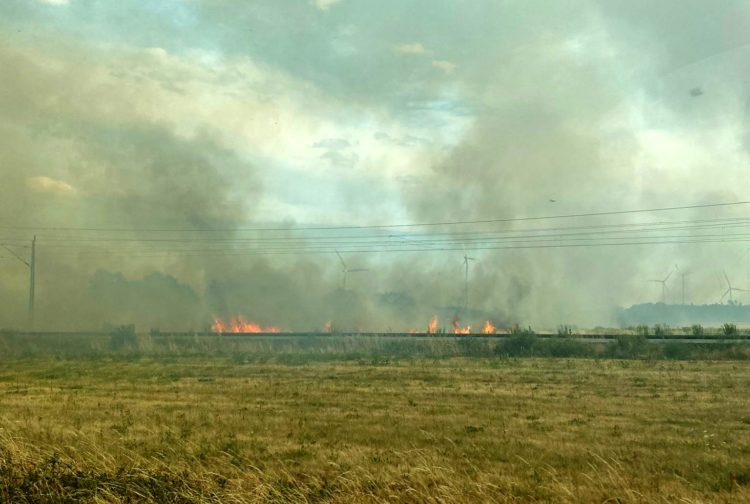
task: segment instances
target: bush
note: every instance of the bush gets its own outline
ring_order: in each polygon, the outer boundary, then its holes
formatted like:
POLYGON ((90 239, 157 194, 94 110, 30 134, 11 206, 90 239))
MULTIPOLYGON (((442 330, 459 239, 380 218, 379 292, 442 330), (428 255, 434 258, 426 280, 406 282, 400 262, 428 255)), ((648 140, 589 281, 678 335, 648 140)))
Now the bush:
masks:
POLYGON ((648 325, 640 325, 636 326, 635 331, 637 335, 645 337, 649 336, 649 329, 648 325))
POLYGON ((666 324, 656 324, 654 327, 654 335, 657 337, 664 337, 672 334, 672 331, 670 327, 666 324))
POLYGON ((516 324, 512 326, 511 330, 511 334, 514 335, 534 335, 536 334, 534 330, 529 326, 526 328, 521 328, 516 324))
POLYGON ((695 324, 691 326, 690 331, 693 336, 699 337, 704 336, 705 332, 703 326, 699 324, 695 324))
POLYGON ((557 331, 558 336, 569 336, 573 334, 573 331, 572 327, 565 324, 558 326, 557 331))
POLYGON ((459 355, 467 357, 486 357, 491 355, 488 339, 486 339, 471 337, 458 339, 457 344, 459 355))
POLYGON ((670 359, 681 360, 688 359, 693 355, 691 349, 688 344, 677 342, 668 342, 663 347, 663 354, 666 359, 670 359))
POLYGON ((725 323, 722 327, 723 335, 729 337, 733 337, 738 335, 738 330, 736 325, 732 323, 725 323))
POLYGON ((113 350, 119 350, 125 348, 137 348, 137 339, 134 324, 129 325, 123 325, 115 327, 111 330, 110 343, 110 348, 113 350))
POLYGON ((641 335, 636 336, 620 335, 613 341, 608 344, 605 350, 605 355, 612 358, 624 358, 622 359, 642 357, 647 355, 649 351, 649 343, 645 336, 641 335))
POLYGON ((537 336, 532 332, 528 332, 524 331, 520 331, 509 338, 502 341, 496 348, 496 354, 505 355, 515 357, 529 356, 534 355, 539 343, 537 336))
POLYGON ((547 355, 553 357, 591 357, 595 356, 595 345, 584 343, 580 341, 570 340, 552 340, 546 345, 547 355))

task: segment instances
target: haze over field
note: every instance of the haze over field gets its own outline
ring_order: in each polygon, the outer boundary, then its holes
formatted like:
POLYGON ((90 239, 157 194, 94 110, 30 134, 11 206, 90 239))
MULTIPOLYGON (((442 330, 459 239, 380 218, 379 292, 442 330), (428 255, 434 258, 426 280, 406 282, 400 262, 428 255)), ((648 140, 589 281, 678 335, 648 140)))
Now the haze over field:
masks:
MULTIPOLYGON (((623 235, 624 224, 744 218, 749 205, 579 218, 402 228, 298 229, 499 219, 736 202, 747 199, 750 95, 750 5, 743 1, 496 2, 314 0, 241 2, 196 0, 102 2, 94 0, 6 0, 0 3, 0 216, 0 308, 0 328, 25 326, 29 270, 13 254, 28 258, 31 236, 37 234, 37 328, 46 329, 100 328, 104 323, 135 323, 140 328, 186 329, 207 327, 214 316, 241 315, 260 324, 292 330, 320 329, 329 320, 339 328, 377 330, 423 327, 435 312, 444 317, 464 306, 464 253, 476 258, 469 266, 469 323, 490 317, 497 325, 615 324, 615 307, 661 299, 661 287, 647 280, 662 278, 676 265, 690 274, 688 302, 716 302, 725 288, 719 275, 723 268, 737 285, 750 288, 742 227, 717 221, 700 230, 660 229, 623 235), (531 230, 596 225, 618 226, 616 235, 546 235, 545 245, 586 245, 557 248, 526 248, 531 230), (657 243, 704 233, 719 243, 657 243), (336 249, 350 268, 345 289, 336 249), (523 238, 489 241, 512 229, 523 238), (590 246, 620 240, 629 246, 590 246)), ((679 283, 671 283, 668 301, 678 301, 679 283)))

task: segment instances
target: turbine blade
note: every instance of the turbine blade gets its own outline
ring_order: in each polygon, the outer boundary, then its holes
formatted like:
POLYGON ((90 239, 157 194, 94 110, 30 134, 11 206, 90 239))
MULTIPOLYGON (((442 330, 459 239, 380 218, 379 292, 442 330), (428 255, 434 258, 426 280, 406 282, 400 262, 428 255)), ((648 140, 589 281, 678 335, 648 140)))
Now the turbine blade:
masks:
POLYGON ((339 259, 344 269, 346 269, 346 264, 341 255, 338 251, 339 250, 335 250, 335 252, 339 259))
POLYGON ((724 277, 730 289, 731 289, 731 284, 725 270, 723 270, 724 277))
POLYGON ((674 271, 675 270, 670 270, 669 274, 665 277, 663 281, 665 282, 668 281, 668 280, 671 276, 674 271))

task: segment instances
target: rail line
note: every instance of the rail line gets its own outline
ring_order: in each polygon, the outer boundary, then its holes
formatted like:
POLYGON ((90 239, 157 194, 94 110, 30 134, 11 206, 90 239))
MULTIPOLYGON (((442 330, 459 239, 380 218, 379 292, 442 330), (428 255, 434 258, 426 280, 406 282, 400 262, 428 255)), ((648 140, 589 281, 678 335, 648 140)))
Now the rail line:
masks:
MULTIPOLYGON (((436 339, 453 339, 457 340, 474 339, 485 339, 496 340, 507 339, 520 335, 507 333, 495 334, 471 333, 467 334, 440 333, 368 332, 257 332, 247 333, 231 332, 219 333, 204 331, 194 332, 190 331, 174 332, 164 331, 138 334, 149 334, 153 337, 191 337, 236 338, 268 338, 275 339, 312 337, 317 338, 353 338, 436 339)), ((725 336, 721 335, 704 335, 700 336, 690 335, 670 335, 656 336, 646 336, 647 341, 654 343, 663 343, 672 342, 694 344, 750 344, 750 335, 725 336)), ((587 343, 604 343, 616 340, 621 337, 636 337, 631 334, 585 334, 559 335, 551 334, 535 334, 534 337, 547 340, 556 340, 577 341, 587 343)), ((96 337, 109 337, 113 333, 106 331, 7 331, 2 334, 19 336, 96 337)))

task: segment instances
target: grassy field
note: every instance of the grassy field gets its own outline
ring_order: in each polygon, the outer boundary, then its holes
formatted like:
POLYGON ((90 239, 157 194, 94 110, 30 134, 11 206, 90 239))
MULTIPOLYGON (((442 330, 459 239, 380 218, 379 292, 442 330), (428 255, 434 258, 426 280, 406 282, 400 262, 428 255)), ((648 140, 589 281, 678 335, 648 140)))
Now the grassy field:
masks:
POLYGON ((750 361, 700 361, 504 358, 298 360, 293 363, 244 361, 235 357, 161 356, 32 357, 0 359, 0 502, 330 502, 750 502, 750 361))

